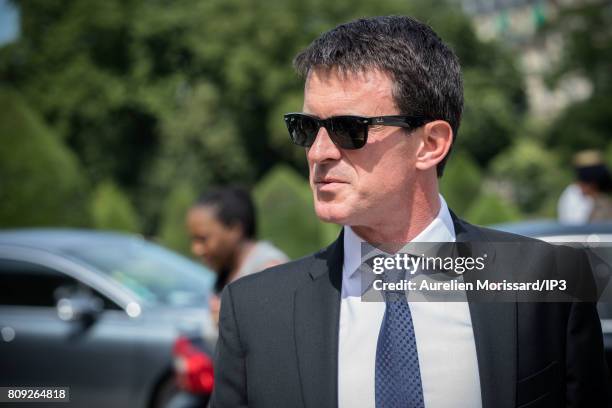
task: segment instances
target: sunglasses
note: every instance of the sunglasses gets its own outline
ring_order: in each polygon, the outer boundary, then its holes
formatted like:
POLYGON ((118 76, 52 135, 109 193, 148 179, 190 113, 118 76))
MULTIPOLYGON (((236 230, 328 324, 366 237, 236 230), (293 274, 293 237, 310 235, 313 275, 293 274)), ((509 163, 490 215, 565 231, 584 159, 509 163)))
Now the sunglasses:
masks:
POLYGON ((289 113, 284 115, 285 122, 289 132, 292 142, 298 146, 307 147, 312 146, 321 127, 325 128, 334 144, 343 149, 358 149, 363 147, 367 141, 369 126, 391 126, 411 129, 415 129, 431 121, 423 117, 398 115, 394 116, 364 117, 358 116, 333 116, 326 119, 321 119, 311 115, 300 113, 289 113))

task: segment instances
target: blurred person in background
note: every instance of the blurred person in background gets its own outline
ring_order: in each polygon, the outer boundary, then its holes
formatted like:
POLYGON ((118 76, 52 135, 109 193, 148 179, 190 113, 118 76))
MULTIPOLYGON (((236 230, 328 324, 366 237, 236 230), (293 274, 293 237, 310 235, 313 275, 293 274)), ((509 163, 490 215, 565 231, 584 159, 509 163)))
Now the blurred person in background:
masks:
POLYGON ((593 207, 593 202, 591 198, 583 194, 582 190, 578 184, 575 182, 566 187, 560 196, 557 207, 558 219, 561 224, 576 225, 586 224, 593 207))
MULTIPOLYGON (((186 219, 187 228, 191 239, 191 252, 217 273, 217 279, 215 285, 215 291, 218 295, 227 284, 239 278, 288 261, 289 257, 268 241, 256 241, 256 221, 255 208, 250 195, 245 189, 238 187, 224 187, 205 192, 188 211, 186 219)), ((220 298, 214 294, 211 298, 210 305, 211 313, 215 322, 217 322, 220 305, 220 298)))
POLYGON ((588 219, 589 222, 612 220, 612 178, 609 170, 605 164, 600 151, 590 150, 579 152, 575 157, 574 162, 577 178, 577 182, 583 194, 591 199, 593 204, 588 219))
POLYGON ((612 221, 612 178, 600 152, 596 150, 584 150, 575 155, 573 161, 576 181, 567 187, 560 197, 558 207, 559 221, 568 224, 584 224, 589 222, 612 221))

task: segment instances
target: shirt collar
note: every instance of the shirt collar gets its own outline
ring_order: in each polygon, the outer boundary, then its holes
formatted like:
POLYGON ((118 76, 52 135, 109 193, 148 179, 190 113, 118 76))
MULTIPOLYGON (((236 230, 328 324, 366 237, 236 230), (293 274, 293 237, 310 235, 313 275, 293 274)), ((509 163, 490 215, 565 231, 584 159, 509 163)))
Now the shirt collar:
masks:
MULTIPOLYGON (((411 242, 454 242, 456 238, 455 232, 451 215, 447 205, 443 197, 439 194, 440 200, 440 208, 437 215, 428 226, 415 237, 411 242)), ((361 244, 365 241, 356 234, 350 226, 344 226, 344 250, 343 273, 343 278, 348 278, 352 276, 361 264, 361 244)))

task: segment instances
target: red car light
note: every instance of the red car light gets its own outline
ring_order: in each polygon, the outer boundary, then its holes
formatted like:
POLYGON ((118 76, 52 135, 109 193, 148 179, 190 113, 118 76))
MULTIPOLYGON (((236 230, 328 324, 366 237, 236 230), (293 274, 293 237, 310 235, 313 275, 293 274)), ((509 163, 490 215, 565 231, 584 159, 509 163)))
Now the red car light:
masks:
POLYGON ((192 344, 188 338, 181 336, 176 340, 173 350, 175 370, 179 387, 196 394, 211 394, 214 386, 214 375, 212 359, 205 353, 192 344))

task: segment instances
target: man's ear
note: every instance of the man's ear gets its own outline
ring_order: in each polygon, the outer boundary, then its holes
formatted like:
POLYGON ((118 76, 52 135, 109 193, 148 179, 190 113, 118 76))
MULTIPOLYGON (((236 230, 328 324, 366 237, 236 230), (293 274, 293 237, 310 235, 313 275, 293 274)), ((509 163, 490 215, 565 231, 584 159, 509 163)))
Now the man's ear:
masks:
POLYGON ((416 161, 415 165, 418 170, 427 170, 431 168, 435 168, 447 155, 451 147, 453 139, 453 132, 449 123, 442 120, 435 120, 424 125, 421 133, 422 139, 416 157, 416 161))

